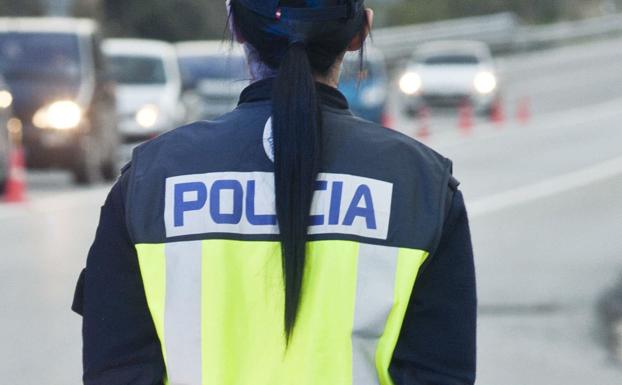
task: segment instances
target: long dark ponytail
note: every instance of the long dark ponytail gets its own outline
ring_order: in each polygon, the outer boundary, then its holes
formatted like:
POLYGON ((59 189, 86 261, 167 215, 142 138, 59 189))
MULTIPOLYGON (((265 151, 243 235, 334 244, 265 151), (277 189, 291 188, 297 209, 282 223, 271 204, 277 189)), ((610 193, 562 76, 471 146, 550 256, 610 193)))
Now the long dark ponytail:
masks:
MULTIPOLYGON (((364 37, 364 28, 367 23, 366 15, 353 9, 354 0, 345 0, 350 5, 349 14, 338 19, 310 24, 308 19, 303 27, 304 32, 287 30, 292 23, 281 24, 278 17, 269 17, 253 11, 251 6, 244 6, 241 0, 231 0, 231 7, 234 24, 238 33, 257 51, 262 62, 278 72, 273 84, 272 101, 272 119, 274 154, 276 209, 280 232, 285 299, 284 324, 286 340, 290 340, 294 329, 302 297, 302 290, 305 266, 307 233, 314 188, 321 163, 322 113, 317 95, 314 74, 326 75, 354 37, 359 34, 364 37)), ((280 0, 279 6, 297 8, 308 7, 307 2, 300 0, 280 0)), ((344 0, 334 0, 336 4, 342 4, 344 0)), ((363 5, 359 2, 359 11, 363 5)))
POLYGON ((280 232, 283 271, 285 288, 285 331, 289 339, 294 327, 301 295, 306 253, 306 242, 309 213, 311 208, 314 186, 319 169, 321 152, 321 113, 316 93, 316 88, 312 70, 304 44, 295 43, 290 45, 282 61, 273 88, 272 120, 273 125, 276 208, 280 232))

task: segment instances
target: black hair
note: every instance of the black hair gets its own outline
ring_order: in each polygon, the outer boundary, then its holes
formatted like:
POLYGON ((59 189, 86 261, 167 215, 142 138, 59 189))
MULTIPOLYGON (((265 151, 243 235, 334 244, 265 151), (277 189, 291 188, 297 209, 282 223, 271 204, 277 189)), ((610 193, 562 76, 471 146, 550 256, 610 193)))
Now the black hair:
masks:
MULTIPOLYGON (((297 21, 296 28, 276 28, 289 21, 270 18, 256 13, 246 7, 238 0, 231 0, 231 10, 236 31, 258 52, 260 61, 279 72, 273 84, 272 103, 272 120, 274 151, 274 170, 277 218, 279 223, 285 297, 284 324, 286 340, 289 342, 294 329, 301 300, 306 254, 307 232, 314 188, 321 163, 322 110, 316 93, 315 74, 326 75, 357 34, 364 40, 367 23, 366 12, 355 12, 351 18, 317 21, 297 21)), ((294 8, 308 7, 306 0, 281 0, 278 6, 294 8)), ((335 0, 336 4, 344 0, 335 0)))

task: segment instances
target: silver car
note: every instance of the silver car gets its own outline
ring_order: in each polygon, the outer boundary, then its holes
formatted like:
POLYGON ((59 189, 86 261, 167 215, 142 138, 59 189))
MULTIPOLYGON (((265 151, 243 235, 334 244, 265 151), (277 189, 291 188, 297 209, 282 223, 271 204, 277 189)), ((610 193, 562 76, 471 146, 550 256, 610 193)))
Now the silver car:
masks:
POLYGON ((472 104, 476 111, 487 114, 493 107, 499 96, 499 84, 497 72, 490 50, 484 43, 472 41, 439 41, 422 44, 414 53, 399 81, 399 86, 405 101, 405 108, 407 113, 414 114, 424 106, 457 106, 467 102, 472 104))
POLYGON ((241 91, 249 84, 250 78, 246 58, 240 45, 229 46, 220 41, 198 41, 177 43, 177 53, 182 74, 184 94, 183 100, 187 110, 187 120, 190 121, 215 118, 232 110, 236 105, 241 91))
POLYGON ((185 111, 181 101, 181 78, 175 50, 171 44, 162 41, 139 39, 109 39, 104 42, 103 49, 116 82, 117 115, 119 131, 122 139, 121 154, 121 160, 125 163, 130 161, 133 148, 144 141, 177 127, 183 123, 185 118, 185 111))

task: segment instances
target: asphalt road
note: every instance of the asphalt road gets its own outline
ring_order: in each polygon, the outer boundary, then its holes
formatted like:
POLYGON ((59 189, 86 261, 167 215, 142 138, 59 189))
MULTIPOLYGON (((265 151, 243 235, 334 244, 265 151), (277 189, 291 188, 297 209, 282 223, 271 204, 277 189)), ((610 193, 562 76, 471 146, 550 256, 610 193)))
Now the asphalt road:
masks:
POLYGON ((480 308, 478 348, 479 354, 478 383, 483 385, 568 384, 588 384, 610 385, 622 383, 622 368, 611 363, 601 345, 594 307, 598 297, 622 275, 622 204, 619 199, 622 188, 622 73, 618 69, 622 63, 622 39, 509 58, 501 63, 506 83, 506 111, 525 97, 531 99, 532 120, 525 126, 510 118, 503 127, 481 122, 470 136, 461 135, 454 127, 440 127, 429 140, 430 145, 454 161, 456 175, 461 181, 470 211, 478 277, 480 308))
MULTIPOLYGON (((468 136, 456 129, 456 116, 446 112, 433 116, 428 144, 454 160, 456 176, 461 180, 471 215, 480 300, 478 384, 484 385, 592 384, 609 385, 622 383, 622 369, 610 362, 600 341, 594 310, 596 298, 622 274, 622 136, 622 39, 618 39, 505 58, 499 63, 503 74, 507 121, 502 127, 479 120, 468 136), (518 101, 529 99, 532 117, 528 124, 519 124, 514 117, 518 101)), ((30 173, 29 203, 15 206, 0 205, 0 342, 0 372, 5 383, 63 385, 80 384, 80 319, 69 311, 75 281, 82 266, 96 227, 98 212, 109 186, 74 189, 65 174, 30 173)), ((396 113, 395 128, 415 136, 417 124, 396 113)), ((399 94, 393 93, 394 111, 399 111, 399 94)))

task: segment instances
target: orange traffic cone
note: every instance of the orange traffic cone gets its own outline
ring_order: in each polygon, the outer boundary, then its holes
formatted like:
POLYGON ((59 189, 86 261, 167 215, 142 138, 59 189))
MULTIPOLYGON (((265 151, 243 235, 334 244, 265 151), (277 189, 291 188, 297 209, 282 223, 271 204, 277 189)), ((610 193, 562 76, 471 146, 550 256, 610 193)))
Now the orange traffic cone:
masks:
POLYGON ((430 134, 429 124, 430 112, 429 107, 425 106, 418 111, 417 119, 418 117, 418 127, 416 135, 420 140, 425 140, 429 138, 430 134))
POLYGON ((498 126, 502 126, 505 122, 505 114, 503 109, 503 105, 501 101, 502 100, 497 99, 494 103, 491 110, 490 119, 492 122, 498 126))
POLYGON ((6 185, 6 193, 4 199, 5 202, 12 203, 20 203, 26 201, 26 176, 24 152, 22 147, 18 146, 11 151, 9 166, 9 173, 6 185))
POLYGON ((471 133, 474 125, 473 117, 474 113, 472 104, 467 99, 460 104, 459 110, 459 114, 458 112, 459 118, 458 125, 460 130, 463 134, 467 135, 471 133))
POLYGON ((10 203, 20 203, 26 201, 26 175, 24 150, 22 144, 22 129, 21 122, 16 119, 10 119, 7 126, 9 130, 11 147, 9 161, 9 167, 8 178, 6 184, 4 201, 10 203))
POLYGON ((531 116, 530 101, 528 97, 523 97, 519 102, 517 110, 516 117, 517 121, 522 124, 526 124, 530 122, 531 116))

